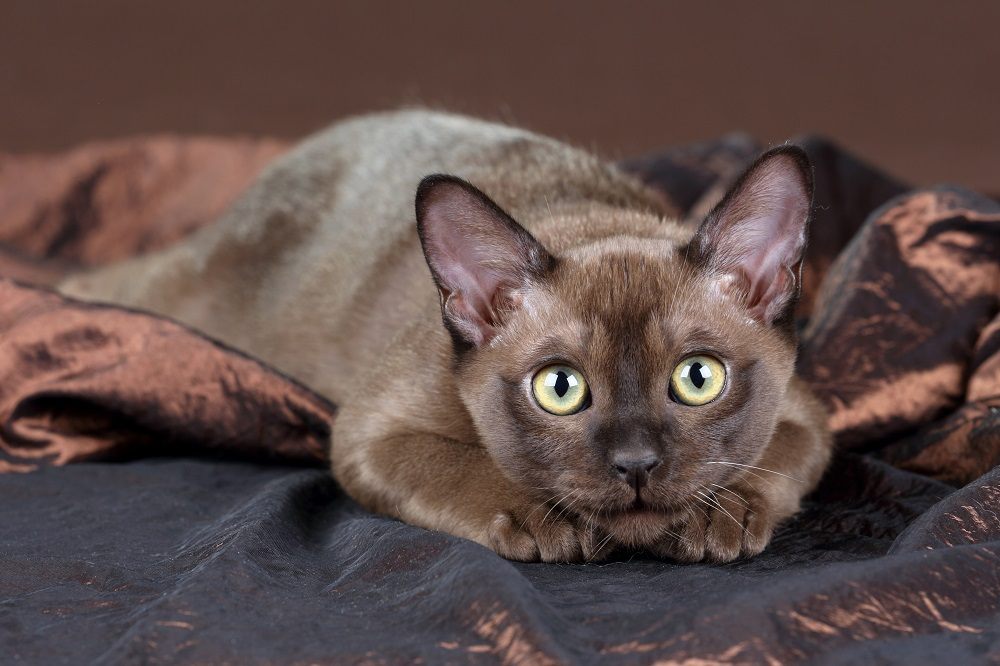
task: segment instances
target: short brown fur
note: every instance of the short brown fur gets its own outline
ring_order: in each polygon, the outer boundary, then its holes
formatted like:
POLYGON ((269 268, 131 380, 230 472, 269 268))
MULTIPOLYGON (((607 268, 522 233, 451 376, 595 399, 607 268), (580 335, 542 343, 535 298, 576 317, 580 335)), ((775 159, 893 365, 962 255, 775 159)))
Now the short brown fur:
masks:
MULTIPOLYGON (((279 367, 333 400, 340 408, 332 442, 333 474, 353 498, 372 510, 476 541, 513 560, 571 561, 602 558, 617 548, 639 548, 677 559, 727 561, 762 551, 776 524, 798 510, 800 498, 816 484, 829 458, 830 442, 821 406, 794 375, 795 339, 787 318, 750 305, 747 285, 719 280, 722 268, 684 228, 663 216, 659 197, 616 169, 580 151, 524 131, 442 114, 408 110, 340 123, 278 161, 221 221, 172 249, 68 280, 61 288, 69 295, 145 308, 180 319, 279 367), (413 194, 422 177, 432 173, 457 174, 496 201, 495 215, 508 215, 544 248, 545 262, 525 259, 521 284, 504 284, 490 310, 486 337, 469 343, 466 294, 449 291, 437 273, 429 273, 414 221, 413 194), (586 375, 593 401, 586 410, 561 418, 543 411, 531 400, 530 377, 552 360, 571 363, 586 375), (731 376, 721 397, 707 405, 692 408, 672 400, 668 387, 671 369, 688 354, 706 352, 723 359, 731 376), (639 504, 636 490, 609 470, 606 453, 634 441, 655 448, 663 462, 651 473, 639 504)), ((794 299, 776 302, 787 316, 794 299)))

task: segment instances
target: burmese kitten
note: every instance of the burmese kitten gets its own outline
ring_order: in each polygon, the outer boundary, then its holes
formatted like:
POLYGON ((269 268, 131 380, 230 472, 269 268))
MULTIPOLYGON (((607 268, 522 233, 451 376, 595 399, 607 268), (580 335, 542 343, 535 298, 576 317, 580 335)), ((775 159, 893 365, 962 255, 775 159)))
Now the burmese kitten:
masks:
POLYGON ((825 468, 831 445, 822 409, 794 374, 796 344, 793 317, 812 194, 811 171, 802 150, 783 146, 760 156, 693 235, 662 214, 658 196, 634 179, 589 154, 522 130, 444 114, 410 111, 350 119, 316 136, 276 162, 218 223, 167 251, 68 280, 64 293, 136 306, 167 314, 260 357, 323 393, 339 406, 331 450, 334 475, 352 497, 373 511, 470 539, 516 560, 574 561, 603 557, 616 548, 640 549, 683 560, 727 561, 761 552, 777 522, 793 514, 825 468))

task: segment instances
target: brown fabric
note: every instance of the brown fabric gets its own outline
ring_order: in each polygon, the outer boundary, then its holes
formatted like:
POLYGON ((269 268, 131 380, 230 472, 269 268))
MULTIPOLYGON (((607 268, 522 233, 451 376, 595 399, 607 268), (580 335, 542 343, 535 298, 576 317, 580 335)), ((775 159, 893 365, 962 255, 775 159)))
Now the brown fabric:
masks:
MULTIPOLYGON (((798 141, 810 155, 816 171, 816 198, 798 315, 810 321, 802 335, 799 370, 827 404, 839 447, 872 452, 900 467, 953 483, 967 483, 1000 463, 1000 205, 991 199, 958 189, 938 188, 904 194, 908 188, 820 138, 806 137, 798 141)), ((735 135, 710 144, 681 147, 625 164, 652 185, 659 187, 695 222, 709 210, 761 147, 746 137, 735 135)))
POLYGON ((200 453, 318 463, 325 459, 333 407, 319 397, 251 359, 168 320, 119 309, 72 302, 46 290, 15 283, 10 278, 42 285, 55 283, 70 268, 104 263, 159 248, 212 221, 286 145, 273 140, 244 140, 151 138, 92 144, 57 156, 0 156, 0 277, 0 323, 0 451, 7 454, 0 471, 29 471, 42 462, 58 465, 83 460, 200 453))
MULTIPOLYGON (((802 338, 801 371, 827 403, 840 446, 873 451, 900 466, 953 482, 967 482, 1000 462, 996 417, 1000 399, 1000 322, 996 321, 1000 288, 1000 209, 992 200, 956 190, 940 189, 911 193, 877 210, 861 228, 867 213, 906 188, 819 138, 801 139, 817 168, 816 210, 799 314, 814 314, 802 338)), ((213 219, 284 145, 274 141, 157 138, 90 145, 59 156, 0 156, 0 274, 46 284, 71 265, 101 263, 164 246, 213 219)), ((666 195, 671 205, 697 220, 760 149, 751 139, 736 135, 710 144, 682 147, 624 164, 666 195)), ((155 328, 154 321, 135 314, 118 321, 112 308, 99 311, 105 326, 89 340, 91 355, 76 362, 101 367, 107 355, 129 365, 113 407, 94 407, 122 411, 155 369, 170 367, 167 359, 156 365, 96 340, 118 340, 117 331, 139 325, 155 328)), ((18 321, 33 298, 49 311, 67 310, 51 320, 98 318, 96 311, 6 283, 19 294, 3 302, 3 330, 32 331, 39 355, 57 355, 64 331, 18 321)), ((0 416, 6 424, 29 405, 48 404, 33 399, 12 333, 0 338, 0 367, 11 368, 0 416)), ((101 449, 92 435, 72 444, 73 428, 63 424, 57 438, 62 448, 78 445, 92 457, 101 449)), ((177 328, 175 348, 161 350, 167 357, 208 343, 197 334, 177 328)), ((156 381, 156 398, 144 396, 141 409, 174 402, 179 386, 156 381)), ((10 450, 24 446, 8 436, 0 444, 10 450)), ((80 457, 65 449, 55 460, 63 462, 80 457)), ((228 361, 217 360, 212 367, 224 375, 228 361)), ((30 333, 19 332, 16 345, 27 344, 30 333)), ((214 345, 218 360, 234 356, 214 345)), ((225 438, 224 426, 213 431, 215 437, 225 438)), ((127 436, 106 450, 124 447, 127 436)), ((86 374, 90 365, 74 370, 86 374)))
POLYGON ((970 193, 945 188, 899 197, 875 212, 826 276, 812 319, 803 336, 800 369, 831 407, 831 425, 838 434, 838 445, 863 450, 879 449, 879 455, 901 467, 956 483, 967 483, 1000 463, 1000 204, 970 193))
MULTIPOLYGON (((117 308, 75 303, 46 290, 0 278, 0 473, 0 484, 0 651, 26 663, 90 661, 273 662, 579 662, 784 663, 825 659, 827 663, 966 663, 1000 656, 999 514, 1000 450, 1000 207, 981 196, 946 188, 913 192, 818 138, 803 140, 817 168, 817 206, 803 299, 801 371, 828 404, 842 451, 800 514, 781 528, 762 556, 729 565, 682 565, 635 556, 597 566, 522 565, 505 562, 475 544, 368 514, 344 497, 326 470, 279 467, 280 462, 323 466, 334 406, 254 360, 170 321, 117 308), (205 455, 266 461, 267 466, 177 459, 205 455), (125 459, 132 464, 63 465, 70 462, 125 459)), ((27 159, 47 168, 21 168, 18 157, 0 157, 0 274, 49 283, 68 266, 97 263, 162 245, 211 219, 265 161, 247 142, 210 142, 197 159, 157 161, 171 151, 155 140, 128 142, 129 160, 116 161, 122 144, 98 145, 61 157, 27 159)), ((749 138, 672 150, 628 164, 692 219, 711 206, 726 183, 757 151, 749 138)))
MULTIPOLYGON (((806 136, 792 142, 803 147, 811 158, 815 172, 814 212, 803 273, 802 292, 797 311, 801 317, 808 317, 812 311, 817 292, 824 276, 839 254, 873 210, 890 199, 907 191, 906 186, 857 159, 823 138, 806 136)), ((696 226, 720 200, 743 170, 765 147, 744 134, 733 134, 713 142, 671 148, 646 157, 626 161, 623 166, 666 195, 678 210, 683 211, 689 225, 696 226)))
POLYGON ((40 462, 57 465, 88 460, 104 460, 156 455, 218 454, 251 459, 279 459, 286 462, 316 463, 326 458, 333 408, 325 400, 237 351, 227 349, 171 321, 121 309, 71 302, 51 293, 0 278, 0 446, 10 457, 0 461, 0 471, 30 471, 40 462))
POLYGON ((160 248, 213 220, 255 178, 261 168, 287 147, 283 142, 268 140, 235 140, 159 137, 91 144, 59 155, 0 155, 0 242, 29 257, 74 265, 95 265, 160 248))

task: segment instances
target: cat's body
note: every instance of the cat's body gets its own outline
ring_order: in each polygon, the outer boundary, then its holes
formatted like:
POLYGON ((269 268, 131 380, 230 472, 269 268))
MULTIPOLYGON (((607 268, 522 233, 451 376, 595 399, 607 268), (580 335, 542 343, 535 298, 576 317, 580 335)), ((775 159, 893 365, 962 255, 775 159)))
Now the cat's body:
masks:
POLYGON ((336 125, 277 161, 220 221, 172 249, 68 280, 61 289, 69 295, 139 307, 166 314, 259 357, 316 389, 339 406, 331 450, 335 475, 350 494, 371 509, 478 541, 511 558, 569 560, 601 555, 617 543, 690 559, 727 559, 760 551, 777 521, 791 514, 822 472, 830 450, 821 409, 792 375, 795 342, 786 315, 795 296, 770 302, 790 288, 783 267, 774 284, 730 294, 729 266, 711 262, 706 248, 695 251, 705 266, 691 264, 690 232, 660 216, 656 194, 588 154, 520 130, 442 114, 414 111, 370 116, 336 125), (734 380, 709 404, 693 408, 668 397, 671 372, 684 355, 708 351, 719 357, 734 380), (541 408, 531 377, 557 361, 586 378, 586 404, 563 417, 541 408), (424 182, 418 202, 421 232, 414 223, 413 193, 425 175, 444 172, 466 179, 488 194, 500 209, 462 181, 445 178, 424 182), (714 439, 701 453, 687 440, 714 439), (632 470, 637 454, 645 471, 632 470))

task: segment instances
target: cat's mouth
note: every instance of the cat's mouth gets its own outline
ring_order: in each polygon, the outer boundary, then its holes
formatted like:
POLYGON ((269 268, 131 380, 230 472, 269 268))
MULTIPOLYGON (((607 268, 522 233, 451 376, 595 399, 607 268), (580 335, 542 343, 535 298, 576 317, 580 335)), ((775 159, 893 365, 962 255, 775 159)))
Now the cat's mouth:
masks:
POLYGON ((622 507, 610 509, 602 511, 602 517, 608 521, 619 519, 654 517, 662 518, 672 518, 681 512, 674 508, 657 505, 652 504, 642 499, 641 496, 637 496, 632 503, 622 507))
POLYGON ((637 491, 633 489, 628 495, 620 494, 615 501, 607 500, 600 502, 601 508, 592 513, 584 509, 579 511, 587 520, 592 521, 609 533, 614 535, 619 543, 635 545, 641 545, 647 541, 655 539, 685 518, 684 502, 675 502, 663 497, 658 497, 642 489, 637 491))
POLYGON ((659 509, 645 501, 638 494, 632 504, 619 511, 625 514, 640 514, 658 512, 659 509))
POLYGON ((632 503, 601 512, 595 519, 596 523, 620 544, 631 547, 644 547, 659 540, 682 516, 682 512, 675 508, 653 504, 637 498, 632 503))

